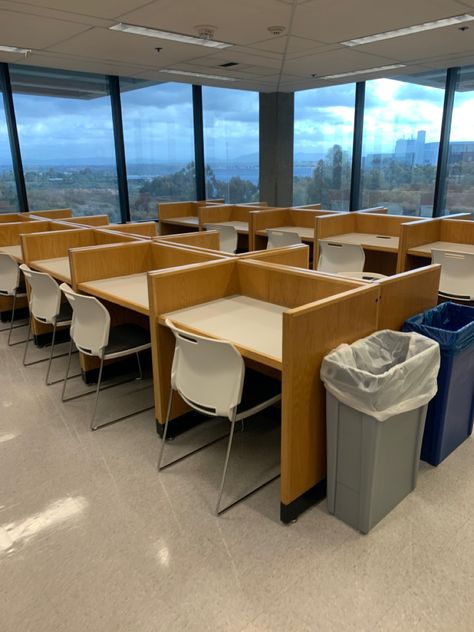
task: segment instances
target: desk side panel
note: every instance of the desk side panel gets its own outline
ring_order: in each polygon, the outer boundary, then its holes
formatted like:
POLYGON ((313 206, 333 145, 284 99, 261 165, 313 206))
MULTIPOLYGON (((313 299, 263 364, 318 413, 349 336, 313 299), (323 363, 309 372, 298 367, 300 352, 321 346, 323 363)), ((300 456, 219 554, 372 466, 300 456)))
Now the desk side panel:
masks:
POLYGON ((159 270, 179 266, 185 266, 215 260, 228 259, 225 256, 218 253, 214 253, 196 248, 187 248, 184 246, 176 244, 162 243, 157 241, 152 243, 152 267, 149 269, 159 270))
POLYGON ((288 209, 265 209, 258 212, 251 212, 249 215, 249 247, 250 251, 264 248, 266 244, 266 238, 255 234, 256 232, 268 228, 275 228, 279 226, 287 226, 290 220, 290 217, 288 209))
POLYGON ((326 445, 325 390, 320 378, 321 361, 327 353, 343 342, 350 343, 375 331, 377 323, 378 287, 372 286, 358 289, 314 304, 299 310, 293 310, 283 314, 282 415, 281 468, 281 503, 287 506, 326 478, 326 445))
POLYGON ((424 244, 440 240, 441 236, 442 219, 426 219, 410 223, 406 223, 401 226, 400 231, 399 249, 397 265, 397 272, 404 272, 412 267, 408 250, 414 247, 424 244))
POLYGON ((28 234, 40 232, 45 232, 49 230, 50 225, 49 221, 40 221, 18 222, 0 224, 0 246, 18 245, 22 242, 20 236, 23 234, 28 234))
POLYGON ((309 266, 309 246, 304 244, 297 244, 292 246, 281 248, 251 252, 240 255, 240 259, 246 259, 250 260, 261 261, 305 269, 308 270, 309 266))
POLYGON ((154 237, 158 236, 158 232, 157 228, 159 223, 152 221, 150 222, 134 222, 126 224, 110 225, 106 226, 108 231, 116 231, 122 233, 141 236, 146 237, 154 237))
POLYGON ((61 230, 53 231, 37 234, 25 234, 21 236, 23 256, 25 263, 38 260, 49 259, 68 256, 68 249, 94 245, 94 238, 92 229, 82 228, 76 228, 69 230, 61 230))
POLYGON ((42 218, 57 219, 62 219, 69 218, 73 217, 73 213, 71 209, 52 209, 48 210, 40 210, 29 213, 30 217, 33 216, 42 218))
POLYGON ((474 244, 474 222, 467 220, 451 220, 447 221, 441 220, 441 237, 440 241, 445 241, 466 244, 474 244))
MULTIPOLYGON (((155 416, 158 423, 164 424, 166 419, 167 405, 169 400, 171 367, 174 353, 174 337, 170 329, 159 322, 160 316, 163 314, 238 293, 236 261, 230 260, 221 260, 207 264, 198 264, 184 269, 174 268, 167 271, 155 272, 148 275, 148 287, 150 307, 150 328, 152 347, 153 383, 155 402, 155 416)), ((175 397, 171 418, 173 419, 187 412, 189 408, 179 397, 175 397)))
POLYGON ((328 215, 320 216, 315 218, 314 250, 313 253, 313 266, 316 271, 319 258, 319 239, 324 239, 335 235, 355 232, 356 228, 356 214, 352 213, 344 213, 340 214, 328 215))
POLYGON ((196 216, 196 212, 195 207, 193 202, 187 201, 182 201, 184 202, 161 203, 157 206, 159 219, 165 220, 174 218, 175 217, 179 217, 196 216))
POLYGON ((205 231, 165 235, 158 237, 156 241, 161 242, 167 242, 182 245, 209 249, 218 251, 220 246, 219 234, 216 230, 205 231))
POLYGON ((212 205, 198 208, 199 226, 199 230, 204 230, 205 225, 209 223, 217 223, 232 220, 232 205, 212 205))
POLYGON ((380 281, 380 300, 378 322, 378 329, 386 329, 399 330, 407 318, 435 307, 438 301, 438 294, 441 265, 431 265, 387 278, 380 281))
POLYGON ((105 214, 95 215, 75 217, 63 219, 62 221, 69 223, 74 223, 81 226, 104 226, 109 224, 109 216, 105 214))

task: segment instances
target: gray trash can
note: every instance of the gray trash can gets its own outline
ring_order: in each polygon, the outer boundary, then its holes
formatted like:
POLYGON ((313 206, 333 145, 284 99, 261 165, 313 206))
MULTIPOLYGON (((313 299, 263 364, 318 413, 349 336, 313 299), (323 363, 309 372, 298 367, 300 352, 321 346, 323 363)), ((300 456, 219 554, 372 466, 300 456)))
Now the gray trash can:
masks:
POLYGON ((363 533, 367 533, 407 495, 416 487, 418 467, 427 405, 436 392, 436 380, 439 367, 439 345, 423 336, 385 330, 374 334, 351 345, 340 345, 323 360, 321 374, 327 393, 327 491, 329 512, 363 533))

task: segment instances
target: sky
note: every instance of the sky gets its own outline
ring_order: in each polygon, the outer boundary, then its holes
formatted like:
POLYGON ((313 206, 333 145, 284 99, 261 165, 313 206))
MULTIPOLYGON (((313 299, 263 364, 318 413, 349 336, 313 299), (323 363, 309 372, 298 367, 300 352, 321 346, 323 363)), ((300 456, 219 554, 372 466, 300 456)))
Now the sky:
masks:
MULTIPOLYGON (((23 159, 26 166, 57 161, 75 164, 94 156, 97 163, 115 163, 110 101, 108 96, 86 100, 28 95, 15 93, 14 100, 23 159)), ((192 97, 191 85, 167 83, 121 93, 127 162, 132 164, 163 162, 183 164, 194 160, 192 97)), ((394 151, 395 141, 401 138, 415 138, 418 130, 426 130, 426 142, 439 141, 444 90, 390 79, 367 81, 363 153, 389 153, 394 151)), ((258 154, 258 115, 259 101, 257 93, 223 88, 203 87, 203 100, 206 162, 215 163, 258 154)), ((325 153, 337 142, 347 153, 351 154, 355 95, 355 83, 303 91, 295 93, 295 155, 305 157, 325 153)), ((474 140, 473 93, 458 93, 456 95, 451 139, 456 140, 474 140)), ((0 163, 10 163, 9 147, 2 102, 0 99, 0 163)))

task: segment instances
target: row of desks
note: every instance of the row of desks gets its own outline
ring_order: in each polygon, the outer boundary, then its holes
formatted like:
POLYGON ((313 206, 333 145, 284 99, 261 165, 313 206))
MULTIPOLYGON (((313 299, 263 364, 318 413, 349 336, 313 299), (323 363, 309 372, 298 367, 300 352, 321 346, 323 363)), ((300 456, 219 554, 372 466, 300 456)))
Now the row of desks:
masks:
MULTIPOLYGON (((325 393, 319 375, 320 364, 325 354, 342 342, 350 342, 383 328, 399 329, 407 317, 436 305, 440 270, 439 266, 424 267, 370 284, 321 274, 308 270, 308 246, 302 245, 232 257, 225 256, 216 251, 218 235, 214 233, 187 235, 182 239, 145 240, 111 231, 83 229, 52 234, 22 236, 23 254, 28 264, 72 284, 75 289, 98 297, 114 307, 113 320, 130 318, 134 314, 149 323, 152 340, 153 376, 156 420, 160 431, 165 421, 174 339, 164 322, 168 316, 180 326, 195 332, 232 341, 251 366, 280 377, 282 384, 281 484, 280 497, 281 519, 286 522, 296 517, 305 507, 323 496, 326 472, 325 453, 325 393)), ((171 418, 178 420, 188 409, 184 402, 176 398, 171 418)))

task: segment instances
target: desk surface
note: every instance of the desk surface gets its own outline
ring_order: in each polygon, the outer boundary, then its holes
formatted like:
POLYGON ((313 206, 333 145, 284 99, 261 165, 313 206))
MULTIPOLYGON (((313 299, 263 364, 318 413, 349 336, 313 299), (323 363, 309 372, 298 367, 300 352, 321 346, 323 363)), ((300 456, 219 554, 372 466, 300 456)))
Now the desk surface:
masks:
POLYGON ((238 233, 247 234, 248 234, 249 229, 248 228, 248 222, 239 221, 235 220, 235 221, 212 222, 208 222, 211 224, 218 224, 223 225, 232 226, 236 229, 238 233))
POLYGON ((361 233, 348 233, 344 234, 334 235, 323 238, 327 241, 329 241, 359 245, 368 250, 373 250, 391 252, 398 252, 399 238, 400 237, 361 233))
POLYGON ((0 246, 0 252, 8 254, 13 257, 16 261, 21 263, 23 261, 22 254, 21 245, 12 245, 8 246, 0 246))
POLYGON ((407 252, 410 254, 431 258, 431 249, 437 249, 474 254, 474 244, 462 244, 455 242, 436 241, 411 248, 407 252))
POLYGON ((282 313, 286 311, 286 307, 281 306, 244 296, 234 295, 163 315, 162 318, 169 318, 177 325, 214 338, 224 339, 234 343, 244 357, 250 358, 274 368, 281 369, 282 359, 282 313))
POLYGON ((165 223, 181 225, 185 225, 198 226, 199 221, 197 216, 184 216, 182 217, 175 217, 162 219, 158 220, 162 223, 165 223))
POLYGON ((30 267, 41 272, 46 272, 56 279, 67 283, 71 283, 71 277, 69 259, 68 257, 62 257, 50 259, 38 260, 30 262, 30 267))
POLYGON ((83 292, 147 315, 149 314, 149 305, 147 281, 147 272, 86 282, 79 284, 78 289, 83 292))
MULTIPOLYGON (((314 242, 314 228, 295 226, 279 226, 272 229, 284 232, 290 232, 297 233, 302 240, 307 241, 314 242)), ((267 236, 267 229, 263 229, 263 230, 256 231, 258 235, 267 236)))

